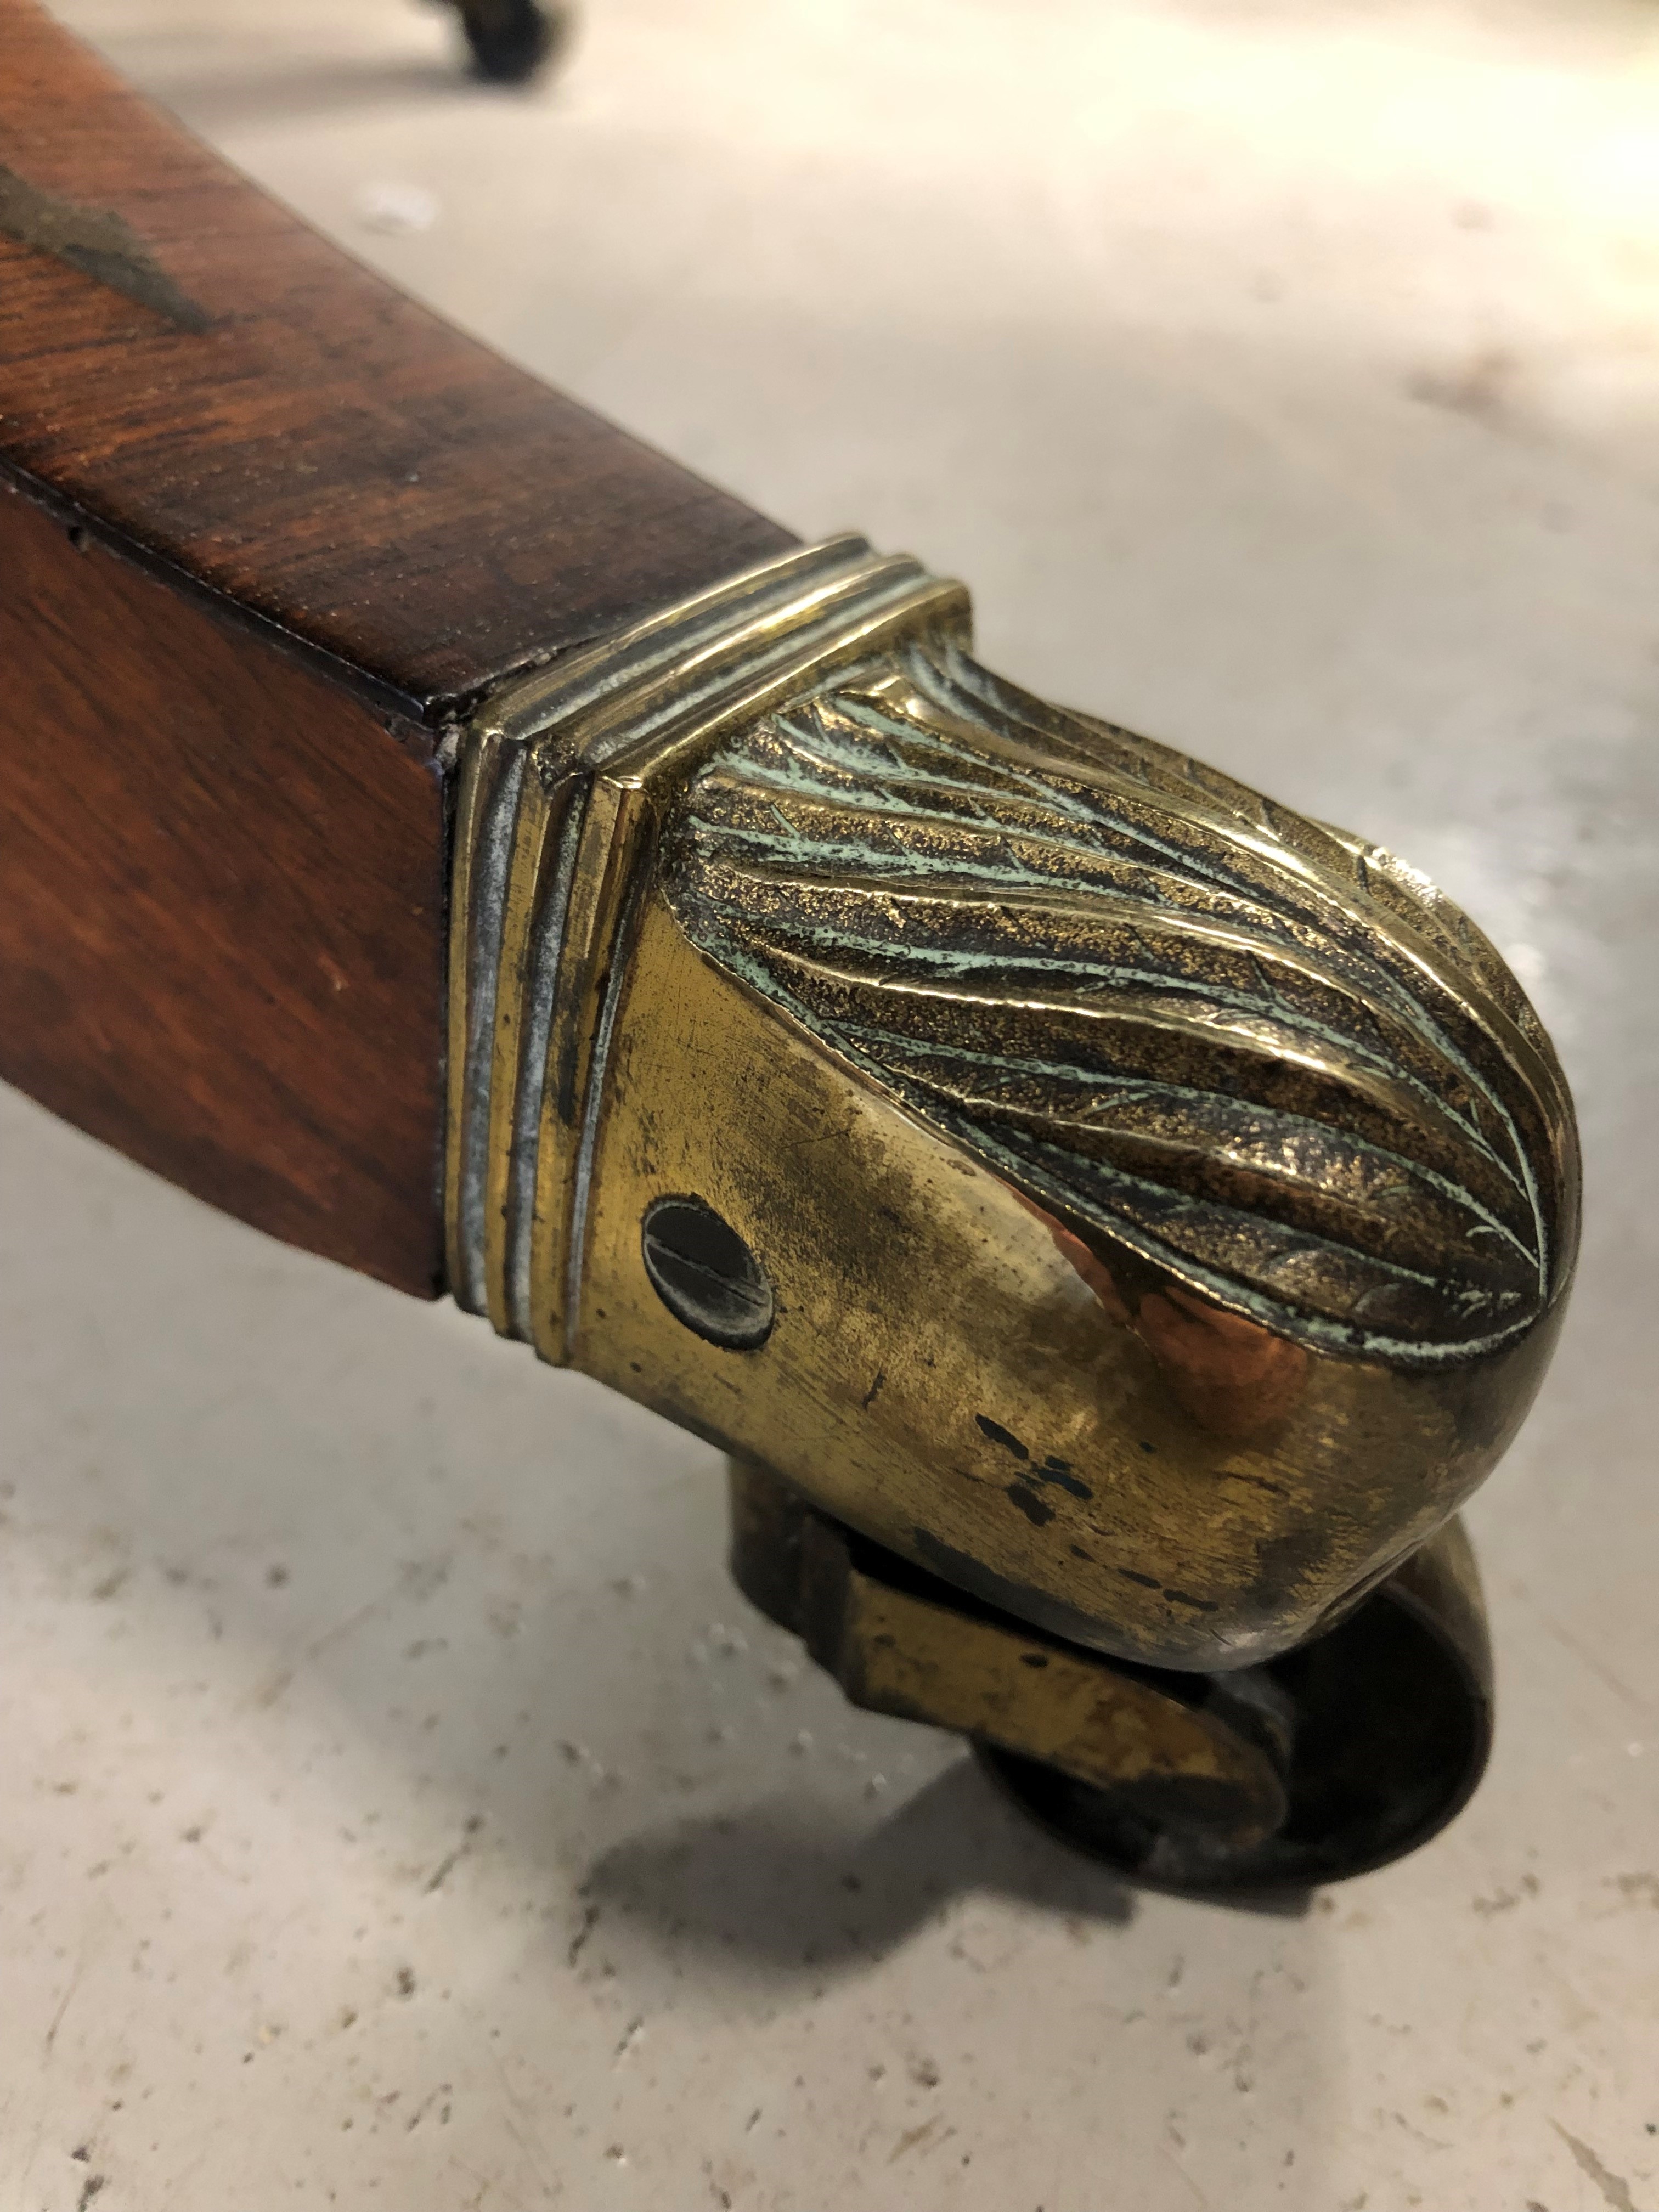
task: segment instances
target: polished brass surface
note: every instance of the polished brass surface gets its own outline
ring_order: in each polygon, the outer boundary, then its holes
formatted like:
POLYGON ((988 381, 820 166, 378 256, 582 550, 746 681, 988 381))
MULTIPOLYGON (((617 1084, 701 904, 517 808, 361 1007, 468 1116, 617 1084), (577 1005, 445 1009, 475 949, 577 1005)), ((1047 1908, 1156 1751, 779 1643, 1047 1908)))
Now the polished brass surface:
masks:
POLYGON ((1474 925, 1407 866, 1145 739, 1030 698, 972 661, 966 593, 850 538, 787 557, 495 696, 466 736, 458 822, 448 1171, 450 1277, 459 1297, 514 1334, 781 1474, 831 1517, 994 1610, 1071 1645, 1169 1668, 1249 1668, 1328 1626, 1428 1538, 1498 1460, 1525 1412, 1553 1344, 1577 1242, 1577 1151, 1570 1101, 1548 1042, 1516 981, 1474 925))

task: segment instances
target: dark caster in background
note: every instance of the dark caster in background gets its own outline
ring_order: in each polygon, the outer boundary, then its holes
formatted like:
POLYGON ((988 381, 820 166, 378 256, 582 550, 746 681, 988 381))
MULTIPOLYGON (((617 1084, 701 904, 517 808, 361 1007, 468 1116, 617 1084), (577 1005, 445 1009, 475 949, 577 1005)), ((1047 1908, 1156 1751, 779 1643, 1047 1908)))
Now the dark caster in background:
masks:
POLYGON ((538 4, 538 0, 450 0, 459 15, 476 75, 489 82, 517 86, 530 82, 564 42, 571 21, 567 10, 538 4))

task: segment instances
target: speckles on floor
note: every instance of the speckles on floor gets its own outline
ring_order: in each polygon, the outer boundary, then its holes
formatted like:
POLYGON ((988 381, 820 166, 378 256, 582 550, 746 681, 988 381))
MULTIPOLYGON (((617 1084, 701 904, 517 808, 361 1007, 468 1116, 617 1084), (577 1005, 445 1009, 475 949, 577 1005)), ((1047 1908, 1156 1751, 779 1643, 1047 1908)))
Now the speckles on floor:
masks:
POLYGON ((424 1310, 220 1222, 10 1098, 0 1109, 0 2203, 11 2212, 259 2212, 295 2202, 443 2212, 723 2206, 742 2212, 1659 2212, 1659 2039, 1650 1933, 1659 1901, 1650 1320, 1659 1262, 1659 390, 1654 16, 1638 0, 1354 0, 1221 9, 1182 1, 590 0, 564 72, 523 100, 465 85, 443 19, 390 0, 64 0, 64 12, 303 214, 518 356, 808 533, 854 524, 975 582, 985 655, 1015 677, 1182 744, 1438 873, 1526 972, 1578 1086, 1590 1171, 1584 1274, 1559 1362, 1522 1443, 1475 1511, 1498 1644, 1498 1755, 1471 1811, 1421 1857, 1290 1912, 1225 1911, 1130 1894, 1020 1826, 950 1742, 857 1714, 731 1591, 713 1455, 447 1310, 424 1310))

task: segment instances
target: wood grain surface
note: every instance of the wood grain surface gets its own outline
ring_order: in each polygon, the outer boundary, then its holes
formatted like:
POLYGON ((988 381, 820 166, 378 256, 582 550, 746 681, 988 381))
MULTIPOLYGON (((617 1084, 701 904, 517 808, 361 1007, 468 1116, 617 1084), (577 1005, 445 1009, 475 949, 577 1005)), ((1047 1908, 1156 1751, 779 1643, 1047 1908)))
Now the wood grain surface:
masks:
POLYGON ((793 543, 787 532, 489 353, 331 246, 139 99, 28 0, 0 0, 0 1075, 171 1179, 276 1235, 427 1295, 438 1286, 446 799, 438 734, 489 684, 793 543))
POLYGON ((422 1295, 437 1288, 443 942, 444 790, 417 732, 405 744, 360 701, 55 521, 20 495, 0 494, 0 665, 7 683, 0 740, 0 1076, 174 1182, 270 1232, 422 1295))

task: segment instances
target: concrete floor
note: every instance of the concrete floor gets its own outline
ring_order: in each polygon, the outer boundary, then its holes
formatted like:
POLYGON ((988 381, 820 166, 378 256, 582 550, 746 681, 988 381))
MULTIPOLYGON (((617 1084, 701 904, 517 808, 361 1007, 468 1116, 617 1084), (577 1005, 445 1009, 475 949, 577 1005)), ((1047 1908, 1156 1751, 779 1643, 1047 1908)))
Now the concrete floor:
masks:
POLYGON ((489 1337, 220 1221, 11 1097, 0 1103, 0 2212, 261 2212, 283 2203, 632 2212, 1656 2212, 1659 2193, 1659 1492, 1654 1481, 1659 807, 1659 13, 1621 0, 592 0, 564 66, 528 97, 469 88, 452 68, 448 23, 392 0, 73 0, 63 12, 233 158, 357 252, 512 354, 810 533, 852 522, 976 584, 986 657, 1022 679, 1192 747, 1293 803, 1395 843, 1472 908, 1534 988, 1578 1088, 1589 1154, 1589 1231, 1574 1317, 1538 1413, 1476 1509, 1501 1670, 1501 1741, 1487 1784, 1453 1831, 1413 1860, 1277 1916, 1130 1895, 1019 1827, 949 1741, 848 1711, 724 1583, 719 1472, 708 1449, 489 1337))

